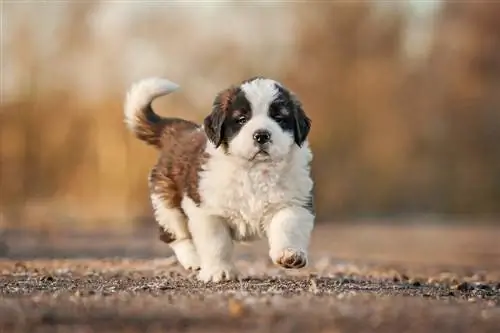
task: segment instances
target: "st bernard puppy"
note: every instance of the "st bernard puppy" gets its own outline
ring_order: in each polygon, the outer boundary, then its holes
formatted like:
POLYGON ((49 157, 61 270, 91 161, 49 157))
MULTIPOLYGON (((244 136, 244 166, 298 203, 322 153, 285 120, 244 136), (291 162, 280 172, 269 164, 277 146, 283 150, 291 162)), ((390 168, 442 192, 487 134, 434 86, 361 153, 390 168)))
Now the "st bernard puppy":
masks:
POLYGON ((305 113, 297 97, 279 82, 264 77, 255 77, 221 91, 214 100, 211 112, 204 120, 203 125, 177 118, 161 117, 153 111, 151 104, 155 98, 171 93, 178 88, 177 84, 161 78, 148 78, 133 84, 126 97, 124 110, 126 124, 136 137, 159 149, 159 157, 149 176, 149 187, 155 217, 160 227, 160 239, 170 245, 181 265, 186 269, 199 270, 198 278, 205 282, 237 279, 238 274, 232 262, 233 241, 253 241, 266 236, 269 244, 269 256, 274 263, 285 268, 301 268, 307 265, 307 252, 315 218, 312 193, 313 183, 310 173, 311 152, 307 140, 311 122, 305 113))

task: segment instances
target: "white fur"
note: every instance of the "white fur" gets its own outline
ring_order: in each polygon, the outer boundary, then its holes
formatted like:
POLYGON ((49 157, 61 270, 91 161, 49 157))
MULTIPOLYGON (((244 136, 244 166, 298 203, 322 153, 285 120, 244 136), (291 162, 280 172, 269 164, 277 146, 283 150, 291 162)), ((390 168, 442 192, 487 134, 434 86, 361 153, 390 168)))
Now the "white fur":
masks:
MULTIPOLYGON (((159 224, 175 233, 179 240, 171 244, 180 262, 186 267, 201 266, 199 279, 205 282, 236 278, 237 273, 232 262, 233 241, 249 241, 268 236, 270 249, 269 254, 274 263, 292 256, 307 260, 307 250, 315 216, 304 208, 311 194, 313 183, 310 177, 309 165, 313 156, 306 141, 300 148, 294 142, 293 134, 285 131, 268 115, 269 106, 277 96, 276 81, 258 78, 241 86, 252 107, 252 116, 229 145, 229 154, 208 142, 206 150, 210 157, 200 173, 199 190, 202 204, 198 205, 190 198, 184 195, 181 206, 188 218, 187 223, 192 240, 187 238, 186 221, 179 211, 163 206, 159 197, 153 194, 151 198, 155 209, 155 214, 159 224), (269 157, 251 160, 257 151, 252 135, 258 129, 267 129, 271 134, 271 143, 268 148, 269 157)), ((156 97, 167 94, 178 87, 174 84, 164 79, 147 79, 134 86, 128 94, 125 110, 126 121, 132 129, 135 125, 136 114, 156 97)))
POLYGON ((133 130, 136 126, 137 122, 136 118, 139 113, 156 98, 170 93, 178 89, 180 87, 175 83, 162 78, 153 78, 144 79, 132 85, 127 94, 125 101, 124 113, 125 117, 125 122, 129 128, 133 130))
POLYGON ((183 209, 189 217, 189 225, 193 239, 196 245, 201 262, 201 270, 199 276, 200 280, 207 282, 211 281, 218 282, 224 279, 232 279, 236 277, 236 271, 231 261, 232 257, 233 243, 229 228, 222 217, 218 216, 210 215, 208 211, 200 208, 188 197, 184 197, 182 204, 183 209))
POLYGON ((299 257, 301 261, 307 262, 307 251, 315 217, 304 207, 310 197, 313 183, 310 174, 309 165, 313 156, 306 141, 300 148, 295 144, 292 134, 284 131, 268 114, 269 107, 278 94, 274 80, 258 79, 242 85, 243 90, 252 107, 252 116, 229 145, 229 154, 209 143, 206 150, 210 157, 200 174, 199 191, 202 203, 198 206, 189 198, 184 196, 182 207, 189 219, 189 228, 200 257, 201 269, 199 277, 203 282, 234 278, 236 274, 232 261, 233 241, 250 241, 268 236, 270 248, 269 254, 274 263, 292 256, 299 257), (270 156, 265 160, 250 160, 257 150, 254 143, 253 134, 257 129, 265 129, 271 132, 272 143, 268 148, 270 156))
POLYGON ((171 231, 176 235, 177 239, 189 238, 189 232, 186 225, 185 220, 186 219, 179 209, 167 207, 164 202, 158 194, 154 193, 151 196, 151 200, 154 212, 155 217, 157 221, 160 226, 171 231))
POLYGON ((157 223, 166 230, 172 232, 176 237, 176 241, 169 244, 176 256, 180 264, 186 269, 198 269, 200 264, 196 249, 193 242, 190 238, 190 234, 185 216, 181 213, 179 209, 167 207, 159 195, 153 193, 151 197, 154 213, 157 223))
POLYGON ((309 165, 312 155, 306 142, 301 148, 294 146, 287 158, 274 162, 253 162, 243 161, 230 155, 213 155, 208 161, 200 175, 199 191, 202 198, 202 208, 208 210, 210 214, 223 216, 231 221, 235 221, 236 232, 235 237, 239 240, 250 240, 254 238, 259 238, 265 235, 264 222, 270 219, 280 209, 292 206, 304 206, 309 196, 313 184, 309 174, 309 165), (239 220, 256 222, 249 225, 237 225, 239 220))
POLYGON ((307 249, 309 245, 309 236, 312 231, 313 227, 314 216, 308 210, 301 207, 293 206, 283 209, 275 214, 267 230, 267 234, 270 248, 269 254, 273 262, 277 263, 280 258, 284 256, 296 254, 303 255, 307 258, 307 249))
POLYGON ((200 261, 198 253, 192 239, 180 239, 182 240, 177 240, 170 244, 170 246, 174 252, 178 261, 185 269, 190 270, 198 270, 200 267, 200 261))

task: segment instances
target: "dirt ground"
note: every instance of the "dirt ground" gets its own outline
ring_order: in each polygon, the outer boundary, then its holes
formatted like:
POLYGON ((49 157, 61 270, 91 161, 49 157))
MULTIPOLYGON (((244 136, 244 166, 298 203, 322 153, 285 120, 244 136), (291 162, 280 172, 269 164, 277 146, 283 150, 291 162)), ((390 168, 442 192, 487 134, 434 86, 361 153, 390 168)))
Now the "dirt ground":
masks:
POLYGON ((0 259, 0 332, 296 332, 500 332, 500 228, 482 227, 419 225, 395 227, 388 225, 331 226, 319 224, 314 233, 311 248, 311 263, 306 270, 286 271, 273 266, 266 257, 267 248, 264 241, 237 248, 236 265, 242 276, 241 281, 204 285, 196 281, 193 275, 182 270, 152 231, 123 234, 47 234, 12 231, 3 233, 4 259, 0 259))

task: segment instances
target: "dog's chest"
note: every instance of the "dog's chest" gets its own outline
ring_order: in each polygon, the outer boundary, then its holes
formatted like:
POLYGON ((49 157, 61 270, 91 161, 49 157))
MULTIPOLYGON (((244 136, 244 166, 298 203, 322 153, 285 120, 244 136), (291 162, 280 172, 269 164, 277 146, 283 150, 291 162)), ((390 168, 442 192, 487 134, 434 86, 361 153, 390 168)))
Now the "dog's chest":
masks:
POLYGON ((225 217, 235 230, 237 234, 247 237, 260 236, 265 225, 276 211, 287 201, 286 179, 282 174, 265 166, 257 166, 249 170, 227 169, 207 172, 201 180, 204 200, 203 205, 214 213, 225 217))

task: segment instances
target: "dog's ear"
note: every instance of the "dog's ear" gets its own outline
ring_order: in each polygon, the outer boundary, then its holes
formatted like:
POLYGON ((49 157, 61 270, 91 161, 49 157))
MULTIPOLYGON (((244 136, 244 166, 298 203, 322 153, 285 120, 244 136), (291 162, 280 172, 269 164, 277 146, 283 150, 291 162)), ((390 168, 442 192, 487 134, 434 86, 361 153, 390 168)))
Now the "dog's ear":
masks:
POLYGON ((206 134, 208 138, 215 146, 217 149, 221 145, 224 135, 223 131, 223 127, 225 119, 225 112, 221 108, 221 107, 214 104, 212 111, 204 120, 204 129, 206 134))
POLYGON ((204 119, 204 129, 206 134, 208 138, 215 146, 217 148, 221 145, 224 140, 224 125, 227 113, 234 95, 234 89, 230 88, 219 93, 214 100, 211 113, 204 119))
POLYGON ((296 144, 300 147, 304 142, 307 138, 310 130, 311 125, 311 121, 304 112, 301 102, 292 94, 292 99, 294 106, 294 110, 293 114, 294 120, 294 139, 296 144))

